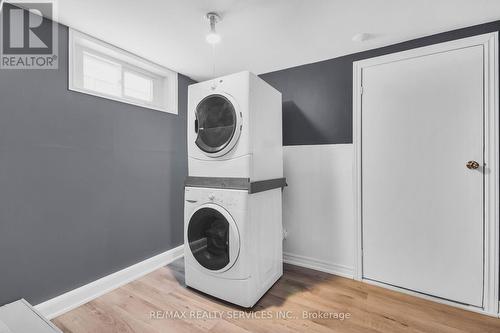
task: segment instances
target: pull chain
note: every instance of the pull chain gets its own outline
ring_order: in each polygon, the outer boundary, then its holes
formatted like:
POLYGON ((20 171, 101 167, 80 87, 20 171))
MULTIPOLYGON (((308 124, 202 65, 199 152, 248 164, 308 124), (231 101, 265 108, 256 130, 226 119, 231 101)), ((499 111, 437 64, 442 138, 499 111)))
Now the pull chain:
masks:
POLYGON ((216 68, 216 63, 215 48, 215 44, 212 44, 212 62, 213 60, 212 69, 212 77, 215 78, 216 68))

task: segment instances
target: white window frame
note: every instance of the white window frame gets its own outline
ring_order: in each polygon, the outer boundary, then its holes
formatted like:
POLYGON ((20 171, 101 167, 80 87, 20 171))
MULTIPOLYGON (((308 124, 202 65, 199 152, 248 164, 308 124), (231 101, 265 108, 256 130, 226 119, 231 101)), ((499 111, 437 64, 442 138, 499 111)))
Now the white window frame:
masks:
POLYGON ((75 91, 146 108, 170 113, 174 114, 178 114, 178 74, 173 71, 119 48, 76 30, 69 28, 68 70, 69 75, 68 86, 69 90, 75 91), (84 88, 83 81, 83 52, 87 52, 98 57, 120 64, 122 67, 122 96, 115 96, 84 88), (125 96, 123 93, 124 88, 123 83, 123 74, 126 70, 135 74, 154 79, 153 90, 153 101, 149 102, 125 96))

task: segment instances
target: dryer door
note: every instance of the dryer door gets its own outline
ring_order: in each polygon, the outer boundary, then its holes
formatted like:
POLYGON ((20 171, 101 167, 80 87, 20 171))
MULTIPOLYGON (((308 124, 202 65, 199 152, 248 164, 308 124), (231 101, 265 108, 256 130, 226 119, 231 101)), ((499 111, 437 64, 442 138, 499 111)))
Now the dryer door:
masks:
POLYGON ((240 243, 239 233, 236 224, 229 213, 220 206, 213 204, 205 204, 196 209, 190 218, 187 230, 187 238, 191 253, 198 263, 204 268, 214 272, 222 272, 227 270, 233 266, 239 255, 240 243))
POLYGON ((241 122, 242 114, 237 110, 237 106, 232 97, 226 94, 214 94, 206 97, 197 105, 195 113, 196 117, 194 127, 197 137, 195 143, 205 154, 212 157, 216 157, 224 155, 232 149, 238 140, 242 126, 241 122))

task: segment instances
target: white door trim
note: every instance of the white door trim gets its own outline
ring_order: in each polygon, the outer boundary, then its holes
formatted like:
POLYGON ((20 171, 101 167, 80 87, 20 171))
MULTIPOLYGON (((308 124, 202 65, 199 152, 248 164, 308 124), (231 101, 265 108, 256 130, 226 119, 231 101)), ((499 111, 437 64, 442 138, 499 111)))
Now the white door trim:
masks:
MULTIPOLYGON (((363 280, 362 263, 362 214, 361 151, 361 122, 362 72, 364 68, 407 59, 473 46, 480 45, 484 46, 484 83, 485 91, 484 98, 485 114, 484 137, 485 141, 484 158, 486 172, 485 177, 485 227, 484 285, 483 292, 484 301, 482 309, 451 302, 435 297, 429 297, 438 302, 449 304, 495 316, 499 316, 499 231, 499 163, 499 87, 498 32, 495 32, 414 49, 359 61, 353 63, 353 133, 354 155, 354 189, 355 195, 354 199, 356 230, 356 252, 354 274, 356 280, 363 280)), ((423 295, 415 293, 411 294, 423 295)))

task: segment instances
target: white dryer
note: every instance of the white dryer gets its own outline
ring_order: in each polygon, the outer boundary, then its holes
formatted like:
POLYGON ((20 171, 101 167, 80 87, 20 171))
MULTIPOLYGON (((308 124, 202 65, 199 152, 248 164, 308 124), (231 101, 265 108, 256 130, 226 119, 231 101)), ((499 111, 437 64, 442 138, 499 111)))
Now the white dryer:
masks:
POLYGON ((278 178, 283 177, 282 139, 282 112, 281 93, 252 73, 246 71, 188 86, 188 160, 189 176, 204 177, 247 178, 255 181, 278 178))
POLYGON ((252 307, 279 278, 283 274, 282 253, 281 188, 252 194, 242 190, 213 189, 186 187, 185 192, 185 277, 186 285, 208 294, 243 307, 252 307))

